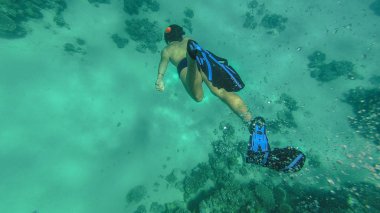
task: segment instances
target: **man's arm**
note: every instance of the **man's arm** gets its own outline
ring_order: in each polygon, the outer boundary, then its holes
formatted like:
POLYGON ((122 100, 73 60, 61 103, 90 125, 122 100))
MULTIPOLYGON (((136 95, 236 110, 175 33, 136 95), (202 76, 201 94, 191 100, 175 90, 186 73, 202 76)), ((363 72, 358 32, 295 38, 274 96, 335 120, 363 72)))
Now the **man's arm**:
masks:
POLYGON ((167 50, 166 49, 163 49, 162 53, 161 51, 161 59, 159 64, 157 80, 155 86, 156 84, 156 89, 159 91, 164 91, 164 86, 163 79, 165 72, 166 72, 169 61, 169 54, 167 50))
POLYGON ((167 68, 169 61, 169 54, 167 50, 166 49, 162 49, 164 50, 161 53, 161 59, 159 65, 158 71, 158 75, 157 80, 162 80, 164 76, 167 69, 167 68))

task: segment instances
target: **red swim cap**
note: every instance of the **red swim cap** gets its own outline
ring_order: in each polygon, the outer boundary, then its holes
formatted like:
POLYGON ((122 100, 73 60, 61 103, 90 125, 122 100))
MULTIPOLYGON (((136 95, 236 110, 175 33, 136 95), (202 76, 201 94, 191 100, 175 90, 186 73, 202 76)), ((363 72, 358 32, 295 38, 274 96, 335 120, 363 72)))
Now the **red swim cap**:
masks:
POLYGON ((171 31, 171 27, 167 27, 165 30, 165 33, 170 33, 171 31))

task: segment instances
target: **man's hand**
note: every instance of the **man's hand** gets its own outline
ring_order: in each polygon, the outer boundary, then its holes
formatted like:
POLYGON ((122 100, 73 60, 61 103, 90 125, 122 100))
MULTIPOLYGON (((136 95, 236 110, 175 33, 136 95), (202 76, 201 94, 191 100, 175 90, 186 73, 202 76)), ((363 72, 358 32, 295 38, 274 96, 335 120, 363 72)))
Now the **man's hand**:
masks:
POLYGON ((161 60, 159 66, 157 80, 155 84, 156 90, 162 92, 164 91, 164 85, 163 78, 167 68, 169 62, 170 56, 169 52, 168 51, 165 47, 161 53, 161 60))
POLYGON ((161 79, 157 79, 156 83, 155 84, 156 90, 162 92, 163 92, 165 87, 164 84, 163 80, 161 79))

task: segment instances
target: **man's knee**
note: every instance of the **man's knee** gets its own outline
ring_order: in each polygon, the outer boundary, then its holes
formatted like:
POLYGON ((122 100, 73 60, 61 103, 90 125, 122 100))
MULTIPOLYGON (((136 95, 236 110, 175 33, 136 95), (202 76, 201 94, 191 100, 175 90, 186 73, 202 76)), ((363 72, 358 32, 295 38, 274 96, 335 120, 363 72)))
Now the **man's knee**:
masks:
POLYGON ((201 102, 202 101, 204 97, 203 94, 198 94, 200 95, 196 95, 192 98, 197 102, 201 102))

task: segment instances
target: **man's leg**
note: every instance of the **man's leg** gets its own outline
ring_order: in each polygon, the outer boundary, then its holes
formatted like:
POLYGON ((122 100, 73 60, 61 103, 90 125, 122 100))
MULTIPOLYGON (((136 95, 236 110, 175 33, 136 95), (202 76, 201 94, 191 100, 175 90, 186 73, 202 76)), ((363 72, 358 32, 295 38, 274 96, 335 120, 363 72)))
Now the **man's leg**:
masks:
POLYGON ((248 125, 249 125, 249 123, 252 119, 252 114, 250 113, 248 108, 240 96, 233 92, 228 92, 224 89, 222 88, 218 89, 217 87, 213 86, 211 82, 207 79, 206 75, 202 72, 201 74, 204 81, 214 95, 218 97, 225 103, 229 106, 232 111, 236 114, 248 125))
POLYGON ((189 94, 195 101, 200 102, 203 98, 202 79, 201 72, 199 71, 195 60, 193 59, 187 54, 187 66, 188 64, 185 81, 186 82, 187 90, 189 94))
POLYGON ((248 108, 244 102, 241 97, 234 93, 225 91, 219 98, 231 108, 231 110, 235 112, 242 120, 248 124, 252 119, 252 115, 249 111, 248 108))

